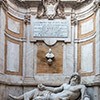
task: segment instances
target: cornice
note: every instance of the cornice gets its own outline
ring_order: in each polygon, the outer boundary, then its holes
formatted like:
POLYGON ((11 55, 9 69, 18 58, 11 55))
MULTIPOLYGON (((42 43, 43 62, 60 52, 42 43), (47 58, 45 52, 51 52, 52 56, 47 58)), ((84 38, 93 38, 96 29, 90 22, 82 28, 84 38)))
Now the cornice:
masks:
POLYGON ((19 38, 19 39, 14 37, 10 35, 5 32, 5 36, 7 36, 7 37, 17 41, 24 42, 26 42, 26 38, 25 37, 19 38))
POLYGON ((73 11, 71 16, 72 18, 72 23, 73 25, 77 25, 79 20, 82 20, 92 15, 97 12, 100 7, 100 2, 98 2, 94 0, 91 4, 81 8, 82 9, 74 10, 73 11))
MULTIPOLYGON (((27 9, 33 7, 37 7, 41 1, 42 0, 9 0, 9 1, 17 6, 19 6, 19 7, 27 9)), ((92 2, 94 0, 60 0, 61 3, 66 7, 70 7, 74 9, 77 9, 83 6, 92 2)))
POLYGON ((17 6, 21 8, 23 8, 27 9, 33 7, 37 7, 39 5, 40 1, 26 1, 22 2, 19 0, 9 0, 10 2, 17 6))
MULTIPOLYGON (((71 2, 75 1, 73 2, 83 2, 87 0, 62 0, 61 1, 71 2)), ((17 0, 21 2, 32 1, 42 1, 40 0, 17 0)))
POLYGON ((8 9, 8 5, 6 0, 0 0, 0 7, 1 5, 3 9, 6 10, 8 9))

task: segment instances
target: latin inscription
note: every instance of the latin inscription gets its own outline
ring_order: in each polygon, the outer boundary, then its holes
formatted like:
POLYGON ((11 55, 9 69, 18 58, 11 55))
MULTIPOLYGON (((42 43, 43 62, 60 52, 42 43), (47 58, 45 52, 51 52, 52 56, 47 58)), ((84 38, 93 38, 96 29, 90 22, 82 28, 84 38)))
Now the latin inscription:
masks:
POLYGON ((64 19, 60 20, 62 19, 48 20, 45 19, 41 20, 35 19, 33 22, 33 33, 34 35, 32 36, 37 37, 60 37, 58 38, 62 37, 60 38, 67 37, 68 37, 69 29, 70 25, 70 21, 66 20, 68 19, 64 19))

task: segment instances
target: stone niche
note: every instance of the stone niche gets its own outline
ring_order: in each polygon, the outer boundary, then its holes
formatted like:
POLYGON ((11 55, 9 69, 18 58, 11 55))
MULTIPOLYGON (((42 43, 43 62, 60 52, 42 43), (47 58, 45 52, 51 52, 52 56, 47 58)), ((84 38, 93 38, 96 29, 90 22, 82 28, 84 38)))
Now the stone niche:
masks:
POLYGON ((31 90, 37 86, 37 84, 42 83, 46 85, 57 86, 61 85, 63 83, 68 82, 69 78, 74 72, 78 72, 82 77, 81 83, 86 85, 88 89, 87 90, 91 100, 100 100, 100 70, 100 28, 99 30, 100 24, 100 4, 99 0, 55 0, 48 1, 43 0, 42 1, 38 0, 0 0, 0 20, 0 35, 0 100, 11 100, 8 95, 9 94, 15 95, 17 96, 27 91, 31 90), (48 2, 51 4, 49 6, 48 2))
POLYGON ((39 43, 37 44, 38 48, 37 46, 38 49, 37 54, 37 68, 36 66, 37 71, 36 69, 37 73, 45 73, 43 74, 49 73, 53 74, 54 73, 59 74, 63 72, 63 66, 62 68, 63 64, 63 57, 62 59, 63 55, 63 47, 61 43, 57 43, 53 48, 52 46, 52 50, 54 54, 54 59, 52 63, 50 64, 52 65, 49 65, 45 56, 48 51, 48 47, 45 45, 41 43, 39 43))

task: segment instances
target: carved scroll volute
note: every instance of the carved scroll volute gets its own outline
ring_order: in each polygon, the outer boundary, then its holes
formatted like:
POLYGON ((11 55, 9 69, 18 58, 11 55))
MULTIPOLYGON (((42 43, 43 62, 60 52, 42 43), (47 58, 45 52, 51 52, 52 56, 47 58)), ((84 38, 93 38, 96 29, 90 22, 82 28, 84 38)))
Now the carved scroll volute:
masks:
POLYGON ((30 22, 31 16, 29 15, 25 15, 24 18, 25 25, 30 24, 30 22))

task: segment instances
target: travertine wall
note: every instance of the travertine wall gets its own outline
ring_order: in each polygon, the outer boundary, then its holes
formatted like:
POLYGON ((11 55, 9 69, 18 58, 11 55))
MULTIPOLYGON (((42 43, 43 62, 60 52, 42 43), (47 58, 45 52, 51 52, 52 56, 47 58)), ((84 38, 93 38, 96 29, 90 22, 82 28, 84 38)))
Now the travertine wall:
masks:
POLYGON ((62 21, 62 19, 57 19, 58 22, 55 21, 56 19, 48 21, 48 19, 44 19, 46 24, 50 22, 50 25, 54 25, 54 23, 56 27, 49 27, 53 29, 51 30, 46 30, 45 26, 44 23, 43 19, 36 19, 37 10, 36 9, 37 5, 30 9, 32 10, 19 7, 15 4, 14 4, 7 0, 8 8, 6 8, 6 4, 0 2, 0 57, 0 100, 7 100, 9 99, 8 94, 10 93, 14 95, 18 95, 22 94, 27 91, 32 90, 37 84, 42 83, 49 85, 51 85, 56 86, 68 81, 68 80, 72 73, 76 72, 80 73, 80 74, 82 78, 82 83, 87 85, 88 89, 88 92, 91 98, 91 100, 99 100, 100 87, 99 83, 100 83, 100 48, 100 9, 99 4, 95 5, 94 1, 92 2, 88 5, 84 6, 79 9, 76 9, 73 13, 70 7, 68 9, 66 6, 65 11, 66 19, 62 21), (54 57, 53 64, 49 65, 45 56, 50 48, 51 48, 55 58, 54 57), (57 28, 59 24, 61 30, 62 28, 64 33, 63 35, 59 33, 60 32, 57 28), (44 29, 41 33, 44 33, 44 35, 38 34, 36 33, 41 31, 41 29, 44 29), (53 31, 55 34, 53 34, 50 38, 50 35, 53 31), (40 25, 39 25, 41 20, 42 26, 40 25), (57 30, 59 34, 60 35, 56 34, 57 30), (47 34, 43 32, 47 32, 49 34, 47 34), (45 27, 42 27, 44 25, 45 27))

